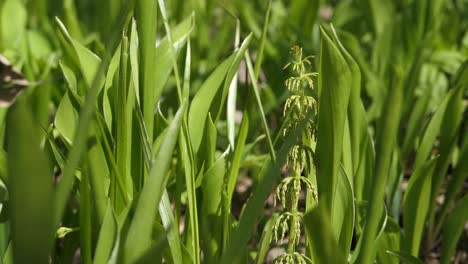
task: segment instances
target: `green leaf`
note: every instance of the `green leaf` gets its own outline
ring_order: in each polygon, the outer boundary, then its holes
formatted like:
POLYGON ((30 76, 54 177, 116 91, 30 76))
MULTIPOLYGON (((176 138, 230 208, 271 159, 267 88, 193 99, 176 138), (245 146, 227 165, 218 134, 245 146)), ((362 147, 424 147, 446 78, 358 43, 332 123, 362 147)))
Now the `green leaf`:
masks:
MULTIPOLYGON (((90 177, 88 173, 82 173, 81 176, 80 187, 80 204, 79 208, 80 212, 79 216, 80 220, 80 253, 83 261, 87 263, 91 263, 92 257, 92 230, 91 213, 92 209, 91 204, 91 193, 89 183, 89 177, 90 177)), ((87 165, 85 162, 85 168, 87 165)))
POLYGON ((332 206, 332 219, 331 226, 334 235, 339 245, 340 250, 344 256, 348 256, 350 251, 353 234, 354 225, 355 213, 354 197, 351 184, 348 177, 345 172, 342 166, 337 183, 337 194, 332 206))
POLYGON ((179 131, 182 121, 183 114, 186 106, 186 102, 184 102, 179 109, 169 127, 165 139, 160 148, 151 168, 148 178, 142 190, 137 203, 133 220, 130 225, 124 249, 124 259, 126 263, 130 263, 141 257, 151 244, 151 232, 159 203, 165 189, 168 177, 167 172, 171 162, 173 151, 177 141, 179 131))
POLYGON ((392 217, 388 217, 385 225, 385 229, 383 233, 377 240, 377 259, 378 263, 386 264, 390 264, 394 263, 394 258, 386 252, 389 250, 394 251, 400 250, 400 241, 401 237, 400 232, 400 227, 396 221, 392 217))
POLYGON ((398 251, 387 251, 388 254, 398 257, 404 264, 423 264, 423 262, 417 258, 406 252, 398 251))
POLYGON ((442 239, 442 249, 441 264, 446 264, 450 263, 451 257, 454 255, 456 247, 462 234, 464 230, 465 225, 468 220, 468 195, 465 195, 456 205, 451 213, 448 217, 444 229, 442 239))
POLYGON ((32 114, 26 103, 25 98, 21 98, 10 110, 7 117, 7 139, 9 192, 10 190, 10 215, 13 246, 13 256, 15 263, 48 263, 54 235, 53 216, 53 175, 47 155, 40 149, 40 135, 36 132, 41 131, 33 121, 32 114))
POLYGON ((170 201, 168 196, 167 191, 164 191, 159 206, 159 210, 161 217, 162 222, 167 233, 167 239, 171 253, 173 262, 176 263, 184 263, 181 248, 182 243, 179 239, 179 228, 176 224, 170 201))
POLYGON ((403 224, 405 232, 402 243, 402 249, 410 253, 414 256, 418 256, 427 214, 430 204, 431 192, 432 174, 438 161, 436 159, 432 159, 420 167, 416 168, 410 179, 405 195, 403 205, 403 224))
POLYGON ((157 16, 158 4, 156 1, 148 0, 137 0, 136 3, 135 14, 136 24, 138 31, 138 55, 139 83, 140 87, 137 88, 141 100, 141 105, 144 119, 147 130, 149 140, 152 142, 154 138, 153 128, 154 126, 154 110, 157 102, 155 97, 156 91, 153 86, 157 81, 155 73, 158 66, 156 63, 156 50, 155 45, 157 38, 157 16))
POLYGON ((241 62, 244 56, 252 38, 252 33, 250 33, 244 40, 241 45, 239 49, 235 53, 235 57, 233 62, 230 66, 225 78, 223 88, 221 91, 218 91, 217 96, 214 98, 213 103, 211 110, 213 112, 213 116, 215 116, 215 122, 218 121, 223 111, 224 105, 228 94, 229 88, 233 79, 237 74, 241 62))
POLYGON ((328 208, 326 208, 324 204, 319 203, 318 207, 305 214, 304 219, 304 223, 307 236, 308 244, 312 254, 312 260, 316 263, 347 263, 344 253, 339 247, 338 243, 335 238, 331 221, 329 218, 328 208))
MULTIPOLYGON (((69 44, 73 46, 75 54, 77 61, 77 65, 79 65, 82 74, 85 80, 89 88, 93 81, 100 63, 101 63, 101 59, 99 57, 84 46, 78 41, 72 38, 63 24, 57 17, 56 22, 58 25, 61 32, 69 44)), ((102 78, 99 83, 99 87, 102 87, 104 83, 104 78, 102 78)))
POLYGON ((252 81, 252 86, 254 93, 258 109, 260 113, 260 115, 262 122, 263 128, 265 131, 269 148, 271 159, 274 163, 276 161, 276 157, 273 144, 271 138, 268 125, 266 120, 265 113, 260 96, 256 78, 254 71, 249 54, 247 53, 246 52, 245 57, 249 75, 252 81))
MULTIPOLYGON (((172 70, 172 65, 171 52, 169 40, 166 35, 160 42, 156 49, 156 57, 155 62, 158 66, 158 70, 154 72, 156 82, 154 83, 155 95, 155 102, 158 101, 160 96, 163 91, 164 86, 172 70)), ((171 38, 173 47, 176 54, 173 55, 177 56, 180 51, 190 35, 193 29, 195 21, 193 14, 185 19, 172 30, 171 31, 171 38)))
POLYGON ((433 147, 434 142, 439 134, 444 115, 446 111, 447 107, 449 103, 455 95, 455 89, 449 91, 443 101, 439 106, 437 110, 433 116, 428 126, 426 127, 425 132, 418 149, 414 163, 414 167, 416 168, 422 165, 429 156, 433 147))
MULTIPOLYGON (((79 121, 73 141, 73 145, 68 155, 66 163, 64 167, 60 183, 57 187, 55 203, 55 209, 53 223, 57 227, 60 222, 67 205, 68 199, 73 187, 75 176, 74 174, 80 163, 81 157, 86 148, 86 144, 88 137, 89 128, 91 127, 93 117, 95 112, 94 109, 98 96, 99 89, 101 86, 99 81, 104 79, 104 70, 108 67, 109 63, 107 58, 111 55, 107 53, 103 60, 99 65, 96 75, 96 77, 89 89, 80 112, 79 121)), ((133 11, 133 1, 128 1, 121 9, 122 16, 118 20, 116 24, 116 29, 112 30, 108 43, 108 53, 113 53, 117 47, 120 39, 116 36, 120 36, 120 30, 133 11)), ((104 135, 102 125, 99 132, 104 135)))
POLYGON ((460 154, 457 165, 454 170, 452 180, 448 184, 445 195, 444 203, 441 208, 437 222, 436 233, 441 229, 445 219, 446 215, 450 209, 457 195, 463 187, 465 181, 468 177, 468 162, 463 162, 468 160, 468 141, 465 137, 465 140, 462 147, 461 146, 460 154))
POLYGON ((275 223, 278 216, 279 215, 275 214, 265 223, 259 245, 258 253, 256 259, 256 264, 260 264, 265 263, 265 259, 269 249, 273 236, 273 228, 275 223))
POLYGON ((336 191, 339 174, 342 149, 342 144, 350 91, 349 83, 353 80, 350 69, 345 59, 337 46, 338 44, 333 42, 332 37, 321 27, 321 37, 322 35, 319 75, 319 103, 318 134, 316 150, 316 154, 318 195, 321 203, 328 209, 328 215, 332 210, 332 205, 335 198, 336 191))
POLYGON ((56 113, 55 120, 55 125, 58 131, 69 144, 71 144, 74 138, 76 129, 78 125, 78 120, 79 116, 77 112, 72 104, 68 91, 62 98, 60 102, 56 113))
POLYGON ((34 59, 41 59, 46 60, 48 56, 52 53, 52 48, 46 36, 39 31, 33 30, 27 30, 27 35, 29 47, 31 54, 34 59))
POLYGON ((2 0, 3 4, 0 9, 1 11, 1 24, 0 22, 1 30, 0 28, 1 36, 1 43, 2 47, 6 48, 10 48, 14 50, 18 50, 22 42, 22 39, 25 35, 28 16, 27 11, 22 1, 16 0, 8 0, 3 2, 2 0))
POLYGON ((191 142, 195 153, 199 150, 203 133, 204 124, 211 106, 214 105, 216 112, 213 112, 213 116, 217 117, 215 121, 219 118, 220 111, 227 95, 228 88, 234 76, 238 69, 240 62, 249 43, 251 38, 250 34, 244 41, 239 50, 221 63, 202 85, 192 100, 188 118, 188 125, 190 129, 191 142), (224 81, 224 86, 222 91, 218 91, 223 81, 224 81))
POLYGON ((110 203, 108 201, 103 222, 100 229, 94 257, 93 263, 97 264, 106 263, 117 263, 117 256, 119 248, 120 243, 119 239, 120 233, 117 220, 110 203))
POLYGON ((202 245, 204 245, 204 252, 206 252, 207 263, 216 263, 216 256, 217 256, 222 244, 222 199, 224 183, 226 171, 226 159, 229 149, 222 154, 206 172, 203 176, 201 187, 203 195, 202 202, 202 210, 201 219, 203 236, 205 241, 202 245))
POLYGON ((375 240, 377 236, 381 215, 384 210, 382 203, 384 199, 388 173, 390 169, 394 148, 396 144, 396 139, 400 121, 400 112, 402 107, 403 95, 403 87, 401 79, 401 73, 398 68, 392 71, 392 82, 389 84, 391 88, 385 103, 384 111, 378 127, 376 145, 376 154, 375 169, 373 169, 373 177, 370 189, 369 204, 366 220, 362 236, 363 239, 361 248, 356 263, 369 263, 373 261, 375 257, 375 240))

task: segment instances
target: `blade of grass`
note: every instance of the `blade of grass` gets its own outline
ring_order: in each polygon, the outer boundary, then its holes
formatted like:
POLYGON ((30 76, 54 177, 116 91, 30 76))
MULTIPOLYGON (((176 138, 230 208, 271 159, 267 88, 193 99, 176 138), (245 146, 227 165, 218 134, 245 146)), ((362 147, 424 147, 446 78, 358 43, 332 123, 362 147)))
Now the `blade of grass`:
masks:
POLYGON ((276 162, 276 157, 274 147, 271 138, 268 125, 266 119, 265 114, 260 96, 258 89, 257 81, 249 54, 247 51, 245 54, 245 58, 248 70, 249 75, 252 83, 252 86, 257 104, 258 109, 260 112, 260 116, 262 120, 263 129, 264 129, 267 139, 271 158, 272 162, 276 162))
MULTIPOLYGON (((227 100, 227 109, 226 118, 228 133, 228 139, 232 149, 234 149, 235 143, 235 116, 236 112, 237 92, 237 87, 238 77, 236 72, 233 78, 229 87, 228 95, 227 100)), ((234 45, 236 50, 240 49, 239 48, 240 40, 240 21, 237 19, 236 23, 235 44, 234 45)))
MULTIPOLYGON (((92 237, 91 230, 92 232, 91 211, 92 211, 91 204, 91 193, 89 185, 89 174, 85 173, 81 173, 80 192, 80 246, 80 250, 81 256, 84 262, 88 263, 92 263, 92 237)), ((84 171, 86 171, 88 165, 84 161, 84 171)))
POLYGON ((175 263, 183 263, 183 259, 180 245, 181 245, 179 238, 178 227, 176 224, 172 210, 171 205, 167 191, 164 191, 159 206, 159 210, 164 228, 167 230, 167 239, 171 253, 172 257, 172 261, 175 263))
POLYGON ((190 254, 194 260, 194 263, 196 264, 200 263, 200 246, 199 233, 198 214, 195 182, 196 174, 194 166, 195 166, 194 158, 191 148, 189 135, 186 122, 183 128, 184 132, 179 135, 179 149, 181 153, 184 168, 186 185, 188 197, 188 206, 190 238, 188 246, 190 254))
POLYGON ((258 80, 263 60, 264 54, 265 45, 267 37, 269 22, 270 22, 271 10, 272 0, 268 0, 267 6, 267 10, 265 16, 264 24, 261 37, 260 42, 258 54, 255 66, 254 77, 255 75, 255 80, 258 80))
POLYGON ((156 81, 156 75, 153 73, 160 67, 156 63, 156 57, 157 21, 157 2, 152 0, 136 0, 136 7, 135 14, 138 31, 139 47, 138 46, 139 56, 139 85, 139 96, 142 100, 142 110, 149 138, 151 142, 153 138, 154 110, 156 105, 155 96, 155 91, 153 86, 156 81))

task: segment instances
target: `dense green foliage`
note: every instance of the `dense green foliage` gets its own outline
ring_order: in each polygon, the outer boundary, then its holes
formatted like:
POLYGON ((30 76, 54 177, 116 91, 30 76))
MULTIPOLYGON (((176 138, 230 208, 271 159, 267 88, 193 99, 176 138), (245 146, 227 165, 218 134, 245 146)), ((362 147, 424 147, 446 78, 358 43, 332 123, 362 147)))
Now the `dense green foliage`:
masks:
MULTIPOLYGON (((463 0, 240 0, 234 1, 184 0, 0 0, 0 253, 2 263, 255 263, 271 262, 281 252, 288 252, 305 262, 320 263, 423 263, 438 255, 442 264, 458 261, 460 248, 466 245, 468 154, 468 2, 463 0), (282 67, 294 59, 288 51, 296 44, 315 57, 306 61, 307 70, 290 64, 295 75, 282 67), (288 222, 267 199, 278 185, 281 203, 291 212, 288 222), (244 195, 236 188, 246 179, 252 181, 244 195), (277 224, 289 222, 292 226, 282 235, 277 224), (284 250, 274 256, 272 248, 284 250)), ((295 258, 279 258, 276 263, 293 263, 295 258)))

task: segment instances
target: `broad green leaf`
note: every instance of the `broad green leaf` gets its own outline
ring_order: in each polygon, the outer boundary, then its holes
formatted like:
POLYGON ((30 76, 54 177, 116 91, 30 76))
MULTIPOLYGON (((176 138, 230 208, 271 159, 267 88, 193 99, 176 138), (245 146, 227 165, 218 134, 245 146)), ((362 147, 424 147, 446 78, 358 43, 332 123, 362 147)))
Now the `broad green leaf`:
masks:
POLYGON ((213 104, 210 109, 215 117, 215 122, 219 120, 220 117, 223 110, 227 95, 228 95, 229 87, 233 79, 237 74, 241 62, 244 56, 252 38, 252 32, 242 42, 239 49, 235 53, 235 57, 233 62, 230 66, 225 78, 223 88, 220 92, 219 90, 213 101, 213 104))
POLYGON ((377 259, 378 263, 386 264, 390 264, 394 263, 394 258, 386 252, 389 250, 394 251, 400 250, 400 227, 395 220, 390 217, 388 217, 384 232, 380 236, 377 241, 377 259))
POLYGON ((179 109, 170 125, 165 139, 160 148, 151 168, 148 178, 139 196, 133 220, 130 225, 124 249, 124 259, 126 263, 132 262, 141 257, 151 244, 151 235, 157 208, 166 186, 168 177, 167 173, 172 157, 172 153, 176 144, 180 127, 181 126, 183 114, 186 106, 186 102, 184 102, 179 109))
POLYGON ((40 147, 39 129, 38 125, 34 123, 31 111, 26 103, 25 98, 21 98, 10 110, 7 117, 7 136, 8 166, 8 188, 10 192, 10 215, 13 246, 13 256, 15 263, 47 263, 49 259, 49 254, 52 249, 53 239, 55 231, 53 224, 53 204, 54 200, 53 183, 53 174, 47 156, 40 147))
POLYGON ((331 226, 336 241, 338 242, 340 250, 344 256, 348 256, 350 251, 353 234, 354 225, 355 217, 355 211, 354 196, 351 184, 347 175, 342 166, 338 176, 337 183, 337 194, 332 205, 332 217, 331 226))
POLYGON ((59 64, 66 82, 69 88, 70 89, 76 93, 78 93, 78 85, 76 76, 72 70, 63 62, 61 61, 59 64))
POLYGON ((369 7, 369 11, 368 15, 370 15, 373 23, 372 26, 376 35, 383 33, 385 26, 392 22, 393 6, 393 2, 388 0, 378 1, 380 0, 369 0, 368 3, 369 7))
POLYGON ((441 124, 440 133, 438 140, 439 146, 438 150, 439 154, 438 161, 434 172, 431 191, 431 199, 432 203, 430 209, 431 214, 435 207, 435 203, 441 187, 443 183, 450 165, 453 151, 457 144, 457 140, 463 119, 463 116, 466 111, 466 105, 464 102, 463 95, 464 91, 463 86, 458 86, 455 93, 449 102, 447 107, 441 124))
POLYGON ((69 144, 71 144, 74 138, 76 129, 78 124, 78 120, 79 116, 72 104, 69 93, 66 93, 62 98, 58 107, 57 112, 55 118, 55 125, 58 131, 69 144))
POLYGON ((108 194, 110 183, 110 173, 109 169, 104 152, 96 137, 92 137, 94 143, 89 145, 87 153, 88 161, 88 173, 90 178, 89 182, 90 182, 94 205, 96 207, 98 223, 102 223, 105 216, 106 210, 106 206, 109 193, 108 194))
POLYGON ((225 151, 213 164, 206 172, 203 176, 202 186, 202 192, 208 196, 203 198, 203 205, 205 216, 216 215, 220 216, 221 210, 221 203, 222 187, 224 183, 224 179, 226 162, 226 158, 229 150, 225 151))
POLYGON ((328 214, 330 214, 335 196, 339 174, 343 136, 350 92, 350 88, 349 84, 353 79, 350 69, 345 59, 337 46, 338 44, 333 42, 332 38, 322 27, 321 32, 322 39, 321 42, 321 49, 319 73, 319 106, 318 129, 318 136, 316 149, 317 161, 317 177, 318 193, 320 201, 328 210, 328 214))
POLYGON ((326 208, 324 204, 319 203, 318 207, 305 214, 304 219, 304 223, 307 236, 307 241, 312 254, 312 260, 316 263, 347 263, 346 257, 337 242, 335 238, 331 221, 329 218, 328 208, 326 208))
POLYGON ((221 248, 222 238, 222 219, 222 199, 224 183, 226 171, 226 159, 229 149, 222 154, 206 172, 203 176, 201 187, 203 196, 202 201, 201 219, 202 227, 202 232, 205 242, 203 245, 205 246, 207 262, 214 263, 218 254, 221 248))
POLYGON ((202 139, 202 143, 198 154, 199 164, 200 169, 203 165, 207 169, 211 168, 211 167, 215 161, 216 144, 217 136, 217 130, 215 125, 212 119, 211 113, 209 113, 206 122, 204 130, 204 134, 202 139))
MULTIPOLYGON (((163 91, 164 86, 172 70, 172 66, 171 51, 168 36, 164 37, 156 48, 156 57, 155 62, 158 66, 158 70, 154 73, 156 77, 155 78, 156 81, 154 85, 155 93, 155 101, 158 101, 160 96, 163 91)), ((173 47, 176 58, 180 51, 190 35, 193 29, 195 21, 193 15, 191 15, 175 27, 170 34, 173 47)))
POLYGON ((422 165, 429 156, 433 147, 434 142, 439 134, 444 115, 446 111, 447 107, 449 103, 455 95, 455 88, 454 90, 450 90, 446 96, 443 101, 439 106, 425 130, 425 132, 418 149, 414 163, 414 167, 416 168, 422 165))
POLYGON ((414 147, 415 141, 416 136, 423 131, 424 118, 429 104, 430 94, 426 94, 428 93, 422 95, 417 99, 413 106, 410 116, 408 120, 406 120, 407 127, 405 132, 401 155, 403 160, 406 160, 409 154, 414 147))
POLYGON ((203 135, 203 131, 211 104, 227 73, 231 64, 232 64, 236 55, 231 55, 218 66, 215 70, 204 82, 192 100, 189 112, 188 121, 188 126, 189 126, 192 145, 195 152, 199 149, 203 135))
POLYGON ((265 263, 265 259, 269 249, 273 236, 273 231, 274 223, 275 223, 278 216, 277 214, 273 214, 269 220, 265 223, 259 245, 258 253, 256 259, 256 264, 260 264, 265 263))
POLYGON ((403 224, 405 232, 402 242, 402 249, 410 253, 414 256, 418 256, 424 228, 430 203, 431 192, 432 174, 437 163, 436 159, 428 161, 420 167, 417 167, 410 179, 405 195, 403 203, 403 224))
MULTIPOLYGON (((88 87, 90 87, 94 79, 101 60, 99 57, 84 46, 78 41, 72 38, 63 24, 57 17, 56 22, 58 25, 61 32, 67 41, 73 46, 75 53, 76 58, 82 74, 85 80, 88 87)), ((104 83, 104 79, 102 78, 99 83, 100 88, 104 83)))
POLYGON ((113 264, 117 263, 116 259, 120 243, 119 239, 120 233, 118 224, 117 219, 114 213, 110 201, 107 204, 105 215, 100 229, 94 257, 93 262, 95 264, 113 263, 113 264))
POLYGON ((468 195, 465 194, 461 200, 456 204, 451 213, 448 217, 446 223, 444 227, 442 239, 442 252, 441 263, 446 264, 450 263, 451 257, 454 255, 456 247, 463 232, 465 226, 468 220, 468 195))
POLYGON ((361 74, 358 65, 348 52, 339 39, 339 36, 333 27, 329 28, 324 28, 336 44, 347 63, 351 73, 351 81, 350 94, 348 108, 348 118, 345 127, 345 136, 349 134, 349 138, 345 137, 343 140, 343 160, 344 166, 348 165, 347 170, 342 166, 338 177, 337 196, 333 201, 332 210, 332 218, 335 237, 339 243, 343 251, 345 256, 349 255, 350 246, 353 234, 355 214, 353 183, 353 176, 359 167, 360 157, 361 151, 364 151, 362 144, 368 140, 367 124, 360 96, 361 74), (349 142, 348 149, 345 149, 345 142, 349 142))
POLYGON ((7 248, 5 249, 5 253, 2 260, 3 260, 3 263, 8 264, 14 264, 13 257, 13 249, 12 242, 10 242, 7 244, 7 248))
POLYGON ((197 153, 201 143, 205 121, 210 111, 210 107, 215 107, 213 114, 216 118, 215 123, 218 118, 221 111, 220 111, 227 95, 228 88, 237 71, 246 49, 249 44, 251 38, 250 34, 243 42, 240 49, 221 63, 202 85, 193 99, 191 105, 188 118, 188 125, 190 129, 191 142, 195 153, 197 153), (224 80, 224 86, 220 92, 219 90, 224 80))
POLYGON ((52 53, 52 48, 48 40, 45 35, 38 31, 34 30, 28 30, 27 33, 28 42, 30 51, 33 58, 46 60, 48 56, 52 53))
POLYGON ((1 13, 1 30, 0 28, 1 36, 1 43, 2 47, 6 48, 10 48, 17 51, 20 47, 22 39, 25 35, 28 17, 27 11, 24 5, 23 1, 17 0, 7 0, 1 2, 2 6, 0 7, 1 13))
MULTIPOLYGON (((66 163, 63 169, 61 180, 56 190, 55 209, 53 223, 54 226, 58 226, 65 211, 69 196, 72 190, 75 178, 74 174, 80 163, 81 157, 86 148, 86 143, 94 114, 94 107, 97 100, 101 82, 104 78, 104 70, 108 67, 109 63, 108 58, 111 54, 106 54, 103 61, 100 63, 93 82, 89 89, 80 111, 79 121, 73 141, 73 145, 69 152, 66 163)), ((122 15, 118 20, 116 24, 116 29, 113 29, 108 42, 108 53, 113 53, 117 47, 119 42, 120 30, 133 11, 133 1, 130 1, 121 7, 122 15)), ((104 135, 102 127, 99 132, 104 135)))

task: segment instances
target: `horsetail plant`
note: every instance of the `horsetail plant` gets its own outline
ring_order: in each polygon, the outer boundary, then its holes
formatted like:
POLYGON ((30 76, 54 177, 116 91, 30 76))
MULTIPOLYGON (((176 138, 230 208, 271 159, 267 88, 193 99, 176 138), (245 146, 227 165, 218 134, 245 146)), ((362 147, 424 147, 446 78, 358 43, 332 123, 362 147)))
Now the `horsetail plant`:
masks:
POLYGON ((311 65, 310 60, 313 56, 303 57, 302 47, 297 46, 293 46, 290 53, 294 56, 293 61, 287 64, 284 68, 292 68, 294 75, 288 78, 285 83, 290 95, 285 104, 283 114, 287 118, 283 132, 283 136, 289 135, 302 124, 305 124, 305 129, 297 136, 296 141, 289 151, 287 158, 287 165, 291 173, 283 179, 276 189, 275 196, 275 206, 278 199, 284 210, 277 219, 273 227, 274 238, 276 242, 284 240, 288 231, 288 250, 275 259, 275 263, 312 263, 311 259, 298 252, 297 247, 299 245, 301 234, 301 224, 303 213, 298 209, 302 185, 312 195, 312 199, 316 203, 318 199, 316 188, 312 181, 304 175, 309 175, 314 166, 314 151, 306 142, 307 139, 315 138, 316 133, 314 117, 317 110, 317 99, 307 93, 307 89, 314 90, 314 83, 312 79, 317 73, 307 71, 306 67, 311 65))

